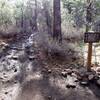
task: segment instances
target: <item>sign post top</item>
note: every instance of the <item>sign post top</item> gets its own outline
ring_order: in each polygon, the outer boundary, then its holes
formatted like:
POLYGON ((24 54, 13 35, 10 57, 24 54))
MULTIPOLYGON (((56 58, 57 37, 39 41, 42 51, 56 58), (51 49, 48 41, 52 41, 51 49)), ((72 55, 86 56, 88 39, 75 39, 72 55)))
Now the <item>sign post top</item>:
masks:
POLYGON ((84 36, 84 42, 87 43, 95 43, 100 41, 100 32, 86 32, 84 36))

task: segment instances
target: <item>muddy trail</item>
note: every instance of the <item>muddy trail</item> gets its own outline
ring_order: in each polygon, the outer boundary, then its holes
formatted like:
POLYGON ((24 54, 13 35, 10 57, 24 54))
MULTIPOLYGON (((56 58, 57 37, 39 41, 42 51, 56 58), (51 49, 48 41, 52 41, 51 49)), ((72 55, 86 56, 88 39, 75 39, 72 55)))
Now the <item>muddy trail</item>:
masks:
POLYGON ((28 46, 26 46, 28 42, 27 41, 28 38, 29 41, 29 37, 26 38, 22 40, 24 41, 19 41, 11 43, 7 49, 1 53, 0 60, 0 100, 100 100, 100 90, 99 86, 100 84, 99 75, 95 75, 97 74, 94 72, 89 73, 86 72, 85 68, 81 68, 81 66, 79 69, 71 68, 57 68, 53 69, 47 66, 52 66, 47 64, 45 60, 41 59, 40 52, 36 52, 33 47, 33 49, 28 46), (90 76, 91 74, 92 76, 92 77, 90 76), (29 51, 30 48, 30 53, 29 51), (88 74, 87 76, 86 73, 88 74), (98 81, 98 86, 97 84, 98 81))

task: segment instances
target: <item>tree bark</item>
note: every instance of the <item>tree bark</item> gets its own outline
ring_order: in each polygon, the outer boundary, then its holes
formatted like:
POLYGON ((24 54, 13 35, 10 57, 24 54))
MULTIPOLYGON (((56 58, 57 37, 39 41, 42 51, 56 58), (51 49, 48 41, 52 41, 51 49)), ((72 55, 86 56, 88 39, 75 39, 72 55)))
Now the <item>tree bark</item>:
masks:
POLYGON ((37 0, 33 1, 35 2, 35 8, 34 12, 35 12, 33 16, 32 17, 32 23, 33 21, 32 25, 32 29, 33 31, 37 31, 38 30, 37 23, 37 0))
MULTIPOLYGON (((90 24, 92 21, 92 11, 91 13, 92 9, 91 11, 92 7, 92 0, 87 0, 87 5, 86 18, 86 31, 87 33, 90 29, 91 31, 91 25, 90 24)), ((91 71, 91 67, 92 57, 92 43, 89 43, 88 46, 88 51, 87 64, 87 71, 91 71)))
POLYGON ((23 12, 23 8, 21 8, 21 14, 22 12, 21 17, 21 27, 23 30, 23 16, 24 18, 23 12))
POLYGON ((53 38, 58 40, 61 41, 62 41, 61 27, 61 13, 60 9, 61 11, 60 4, 60 0, 54 0, 53 5, 53 11, 54 9, 53 14, 54 14, 53 17, 54 15, 53 24, 53 38))
POLYGON ((44 9, 46 21, 47 29, 49 35, 52 35, 52 19, 50 15, 50 11, 48 9, 48 3, 50 2, 46 1, 43 3, 44 8, 43 11, 44 9))

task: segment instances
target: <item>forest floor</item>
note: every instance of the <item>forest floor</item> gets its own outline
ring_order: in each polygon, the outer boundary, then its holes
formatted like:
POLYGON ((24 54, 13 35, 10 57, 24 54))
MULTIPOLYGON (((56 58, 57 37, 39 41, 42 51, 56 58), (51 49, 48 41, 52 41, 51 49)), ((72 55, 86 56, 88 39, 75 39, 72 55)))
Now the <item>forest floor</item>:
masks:
MULTIPOLYGON (((100 100, 100 89, 99 85, 100 81, 99 76, 95 71, 89 72, 87 72, 85 67, 76 64, 78 63, 73 61, 73 63, 69 64, 69 61, 65 61, 65 59, 63 63, 62 60, 46 59, 42 51, 39 50, 37 53, 33 48, 28 56, 25 52, 25 49, 22 48, 23 44, 26 41, 21 41, 16 43, 13 43, 9 44, 9 48, 5 49, 6 50, 1 51, 0 60, 0 100, 100 100)), ((78 62, 80 62, 79 59, 78 62)))

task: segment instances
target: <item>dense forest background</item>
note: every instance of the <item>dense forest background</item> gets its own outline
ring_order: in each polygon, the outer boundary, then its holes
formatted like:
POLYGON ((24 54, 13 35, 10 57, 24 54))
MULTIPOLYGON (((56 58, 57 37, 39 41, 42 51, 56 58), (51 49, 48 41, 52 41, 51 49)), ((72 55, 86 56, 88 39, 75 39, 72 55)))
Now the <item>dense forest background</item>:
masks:
MULTIPOLYGON (((10 31, 15 32, 22 32, 20 31, 26 32, 30 32, 38 30, 39 31, 44 31, 48 33, 51 33, 52 31, 53 25, 52 27, 53 19, 53 0, 51 3, 51 0, 15 0, 0 0, 0 30, 1 32, 5 31, 10 32, 10 31)), ((62 33, 65 34, 71 34, 75 33, 79 35, 80 34, 84 31, 86 23, 85 16, 86 18, 86 14, 87 4, 86 0, 61 0, 61 7, 62 25, 62 33)), ((98 0, 92 0, 92 7, 91 12, 93 13, 92 18, 92 23, 93 30, 99 31, 99 28, 95 26, 98 24, 99 27, 100 21, 100 1, 98 0), (97 28, 94 28, 95 27, 97 28)))
MULTIPOLYGON (((32 41, 38 41, 38 46, 44 50, 42 51, 49 52, 55 52, 60 51, 62 54, 62 52, 66 53, 63 55, 68 54, 68 53, 70 50, 80 52, 79 57, 81 54, 82 58, 84 54, 84 44, 84 34, 86 30, 87 24, 90 28, 89 31, 93 31, 100 32, 100 0, 57 0, 59 1, 53 0, 55 1, 51 0, 0 0, 0 35, 1 37, 6 35, 7 36, 8 34, 8 37, 12 36, 16 37, 15 33, 19 37, 23 37, 24 35, 28 36, 26 35, 35 34, 31 37, 34 37, 32 41), (59 44, 54 41, 53 41, 51 37, 53 37, 53 39, 58 38, 56 39, 61 40, 63 41, 62 45, 59 44), (81 48, 76 48, 76 47, 80 47, 81 48)), ((19 38, 20 42, 22 39, 19 38)), ((28 41, 27 44, 29 43, 30 44, 28 41)), ((76 53, 75 57, 77 55, 76 53)))

